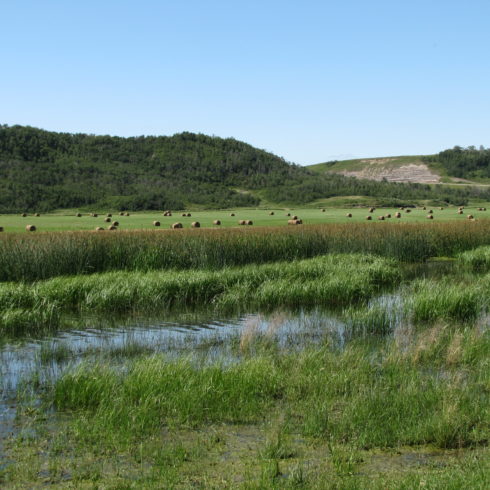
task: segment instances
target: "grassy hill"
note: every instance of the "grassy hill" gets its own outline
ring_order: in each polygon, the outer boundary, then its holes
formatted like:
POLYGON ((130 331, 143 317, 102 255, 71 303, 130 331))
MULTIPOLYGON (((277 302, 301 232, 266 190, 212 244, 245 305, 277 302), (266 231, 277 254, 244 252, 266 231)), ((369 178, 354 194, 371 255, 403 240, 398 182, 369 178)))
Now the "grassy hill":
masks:
MULTIPOLYGON (((44 212, 56 209, 107 209, 116 210, 207 209, 270 206, 316 206, 322 203, 345 202, 350 204, 403 205, 422 201, 438 203, 467 204, 469 199, 490 200, 490 191, 470 188, 462 189, 413 183, 409 179, 404 183, 388 182, 393 179, 373 179, 371 175, 356 174, 355 168, 395 168, 405 156, 372 163, 366 161, 329 163, 307 168, 292 164, 277 156, 231 138, 226 139, 191 133, 183 133, 170 136, 143 136, 127 138, 51 132, 26 126, 0 126, 0 213, 40 211, 44 212)), ((427 163, 431 168, 439 163, 427 163)))

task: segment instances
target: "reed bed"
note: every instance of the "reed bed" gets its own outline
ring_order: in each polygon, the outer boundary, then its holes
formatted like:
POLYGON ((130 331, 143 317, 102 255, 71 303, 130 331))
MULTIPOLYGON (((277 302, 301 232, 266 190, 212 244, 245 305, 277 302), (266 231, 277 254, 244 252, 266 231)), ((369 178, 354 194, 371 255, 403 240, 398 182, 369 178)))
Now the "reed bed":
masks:
POLYGON ((63 275, 86 274, 117 270, 146 271, 164 269, 219 269, 225 267, 309 258, 330 253, 371 253, 408 262, 422 261, 435 256, 451 256, 482 245, 490 245, 490 220, 472 222, 436 223, 419 224, 403 223, 373 223, 310 225, 291 227, 168 230, 140 231, 123 231, 113 234, 86 232, 57 232, 33 234, 6 234, 0 237, 0 281, 33 281, 63 275))
POLYGON ((459 262, 466 267, 475 272, 490 272, 490 247, 486 246, 482 246, 472 250, 470 250, 459 254, 458 259, 459 262))

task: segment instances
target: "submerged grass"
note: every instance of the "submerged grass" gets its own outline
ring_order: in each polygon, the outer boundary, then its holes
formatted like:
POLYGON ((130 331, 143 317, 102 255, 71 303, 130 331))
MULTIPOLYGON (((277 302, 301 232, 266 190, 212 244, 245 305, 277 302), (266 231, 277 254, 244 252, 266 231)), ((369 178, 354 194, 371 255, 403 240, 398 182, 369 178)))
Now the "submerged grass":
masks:
POLYGON ((62 275, 85 274, 115 270, 146 271, 161 269, 220 269, 225 267, 309 258, 330 253, 371 253, 410 262, 421 261, 434 256, 451 256, 481 245, 490 245, 490 219, 473 222, 436 223, 423 224, 373 223, 306 225, 295 227, 264 227, 256 229, 180 230, 119 232, 114 234, 100 234, 89 232, 64 232, 42 233, 35 236, 20 234, 8 234, 0 237, 0 281, 34 281, 62 275))

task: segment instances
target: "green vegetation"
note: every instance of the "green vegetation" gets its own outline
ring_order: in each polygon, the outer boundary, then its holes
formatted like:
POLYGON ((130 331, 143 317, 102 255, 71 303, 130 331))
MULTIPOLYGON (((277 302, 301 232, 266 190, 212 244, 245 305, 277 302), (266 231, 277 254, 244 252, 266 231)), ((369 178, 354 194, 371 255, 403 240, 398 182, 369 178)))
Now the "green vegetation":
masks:
POLYGON ((270 203, 303 204, 336 196, 366 196, 379 199, 387 205, 410 204, 417 200, 426 200, 463 205, 470 199, 483 199, 490 202, 490 190, 470 188, 433 187, 425 185, 377 182, 332 174, 319 176, 317 172, 288 163, 275 155, 230 138, 224 139, 197 134, 183 133, 169 137, 146 136, 127 138, 49 132, 30 127, 2 125, 0 131, 0 212, 45 212, 49 210, 69 208, 132 210, 202 208, 209 209, 258 205, 262 199, 270 203))
POLYGON ((473 146, 463 148, 457 145, 452 149, 448 149, 431 156, 424 157, 424 161, 442 166, 449 176, 467 179, 488 179, 490 176, 490 149, 480 146, 479 150, 473 146))
POLYGON ((432 222, 426 224, 372 223, 340 224, 266 228, 242 228, 218 230, 181 230, 97 233, 6 234, 0 237, 0 281, 33 281, 61 275, 85 274, 115 270, 144 271, 167 269, 219 269, 226 267, 308 258, 329 253, 369 253, 410 262, 421 261, 438 256, 452 256, 477 246, 490 244, 490 221, 483 220, 472 222, 465 219, 451 224, 432 222))

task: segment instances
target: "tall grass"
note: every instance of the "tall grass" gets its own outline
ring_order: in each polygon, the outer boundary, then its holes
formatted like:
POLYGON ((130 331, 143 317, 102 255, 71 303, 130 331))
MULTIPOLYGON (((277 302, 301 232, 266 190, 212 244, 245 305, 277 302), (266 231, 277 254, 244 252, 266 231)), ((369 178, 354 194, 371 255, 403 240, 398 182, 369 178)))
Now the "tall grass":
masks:
POLYGON ((478 272, 490 272, 490 246, 483 246, 481 247, 477 247, 476 249, 467 251, 459 254, 458 259, 459 262, 473 271, 478 272))
POLYGON ((6 234, 0 238, 0 281, 32 281, 61 275, 84 274, 116 270, 132 270, 145 271, 163 269, 218 269, 224 267, 308 258, 329 253, 370 253, 412 262, 424 260, 433 256, 449 256, 482 245, 490 245, 490 220, 473 222, 436 223, 424 224, 380 223, 337 224, 247 229, 132 231, 107 234, 87 232, 65 232, 41 233, 34 236, 23 234, 6 234))
POLYGON ((380 342, 375 350, 361 342, 353 342, 342 352, 321 348, 311 348, 299 353, 281 352, 274 350, 230 364, 217 362, 200 365, 190 360, 171 361, 159 355, 133 360, 124 371, 106 364, 84 365, 65 375, 53 386, 51 400, 59 410, 71 410, 78 414, 78 432, 85 438, 106 436, 110 439, 142 437, 168 425, 199 427, 211 423, 253 423, 280 418, 291 431, 328 440, 333 444, 346 443, 358 448, 389 447, 402 445, 431 444, 446 448, 484 444, 490 435, 488 390, 482 389, 489 380, 488 367, 489 337, 473 329, 454 330, 431 336, 432 346, 439 345, 436 357, 420 355, 421 346, 427 339, 421 335, 408 350, 398 348, 395 341, 387 340, 380 342))
MULTIPOLYGON (((252 306, 266 309, 280 306, 299 307, 310 305, 341 306, 368 299, 382 287, 394 285, 401 277, 394 261, 373 256, 356 254, 336 254, 294 262, 257 265, 250 265, 240 268, 225 268, 218 271, 193 271, 116 272, 55 278, 30 284, 20 283, 0 283, 0 311, 6 312, 13 311, 36 312, 51 311, 75 311, 103 313, 156 310, 160 311, 193 306, 212 306, 218 310, 235 310, 252 306)), ((0 316, 0 327, 7 328, 7 320, 0 316)))

